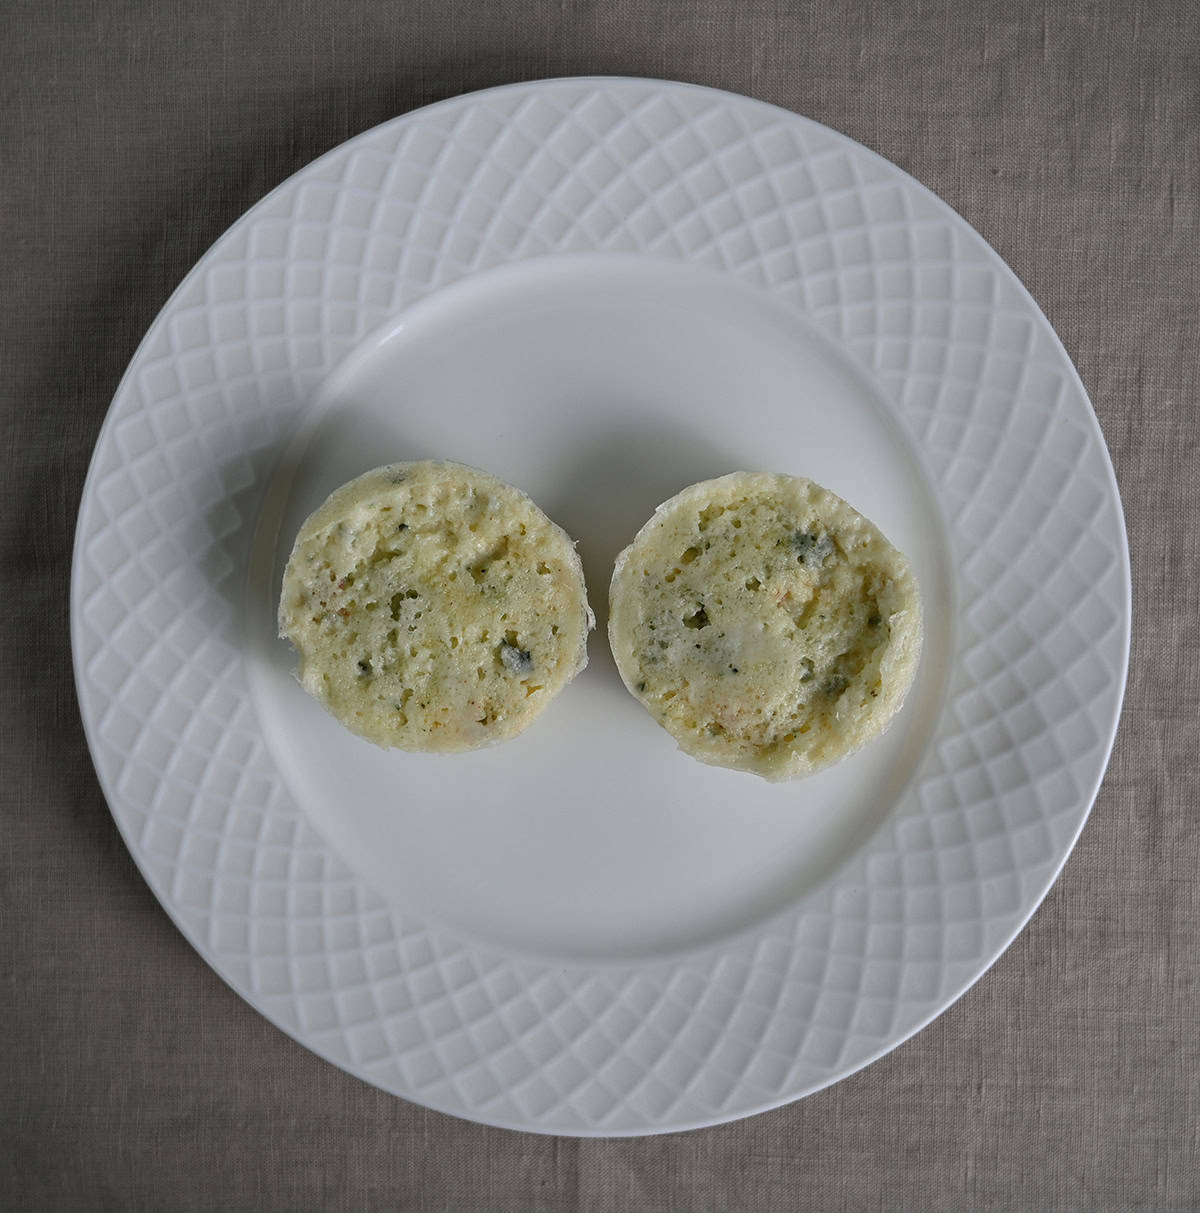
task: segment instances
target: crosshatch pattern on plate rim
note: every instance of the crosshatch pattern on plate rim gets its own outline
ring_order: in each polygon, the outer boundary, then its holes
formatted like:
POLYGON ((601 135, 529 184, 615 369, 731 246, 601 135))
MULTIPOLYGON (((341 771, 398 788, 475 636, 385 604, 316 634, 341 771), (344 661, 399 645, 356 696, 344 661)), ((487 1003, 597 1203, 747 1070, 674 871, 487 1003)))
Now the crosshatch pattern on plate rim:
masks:
POLYGON ((1112 472, 1089 402, 1046 320, 987 244, 922 187, 862 147, 802 117, 712 90, 647 81, 579 80, 513 86, 448 101, 371 129, 302 170, 250 211, 203 258, 156 320, 121 384, 100 437, 81 508, 72 592, 72 625, 79 696, 97 770, 123 836, 156 894, 206 960, 257 1008, 316 1052, 385 1089, 457 1115, 513 1127, 578 1134, 639 1133, 721 1122, 807 1094, 857 1069, 925 1024, 987 968, 1043 897, 1084 822, 1107 758, 1123 687, 1128 638, 1128 556, 1112 472), (799 308, 875 373, 922 452, 955 544, 960 636, 941 720, 911 790, 841 879, 743 937, 669 961, 588 968, 515 959, 433 928, 384 904, 309 827, 288 794, 259 733, 239 657, 237 606, 253 527, 276 447, 330 369, 400 308, 472 273, 542 255, 600 250, 661 257, 727 272, 799 308))

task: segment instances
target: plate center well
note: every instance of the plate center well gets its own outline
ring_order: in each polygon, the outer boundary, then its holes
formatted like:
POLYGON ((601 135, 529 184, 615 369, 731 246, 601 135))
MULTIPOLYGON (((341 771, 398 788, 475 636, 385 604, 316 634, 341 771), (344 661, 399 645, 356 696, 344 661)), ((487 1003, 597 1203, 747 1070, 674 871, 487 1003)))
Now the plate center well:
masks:
POLYGON ((402 314, 339 367, 311 408, 269 491, 251 571, 247 649, 252 688, 267 744, 302 811, 351 868, 391 903, 489 944, 538 956, 591 962, 667 954, 751 927, 830 878, 894 807, 928 741, 940 702, 953 631, 946 532, 913 447, 873 379, 794 310, 724 275, 653 259, 591 255, 538 260, 485 273, 437 293, 402 314), (687 484, 735 470, 781 471, 815 478, 862 510, 909 556, 921 585, 926 616, 926 652, 910 699, 889 733, 859 754, 815 777, 780 786, 686 758, 623 688, 606 644, 607 590, 614 558, 661 502, 687 484), (290 646, 274 637, 280 575, 300 522, 339 484, 380 463, 446 457, 483 468, 522 488, 578 541, 599 626, 589 645, 590 665, 530 730, 514 741, 460 757, 383 752, 343 730, 295 683, 290 646))

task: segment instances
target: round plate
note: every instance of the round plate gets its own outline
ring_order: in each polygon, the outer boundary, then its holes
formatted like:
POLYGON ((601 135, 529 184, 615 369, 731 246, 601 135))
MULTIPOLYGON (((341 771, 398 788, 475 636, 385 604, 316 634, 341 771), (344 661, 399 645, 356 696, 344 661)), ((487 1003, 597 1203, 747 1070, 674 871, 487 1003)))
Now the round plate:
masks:
POLYGON ((100 780, 124 839, 157 896, 202 956, 257 1009, 314 1051, 388 1091, 473 1120, 538 1131, 601 1136, 666 1131, 730 1120, 814 1092, 888 1051, 950 1004, 997 958, 1045 894, 1079 834, 1108 761, 1129 653, 1129 563, 1117 490, 1097 423, 1071 363, 1032 300, 978 234, 897 168, 820 125, 745 98, 667 82, 598 79, 523 84, 450 100, 370 130, 302 170, 249 212, 204 257, 155 321, 119 388, 97 445, 79 516, 71 604, 78 697, 100 780), (916 685, 893 729, 858 755, 811 779, 779 786, 688 760, 621 687, 602 632, 611 562, 658 503, 693 481, 743 468, 806 474, 849 499, 910 556, 925 598, 926 646, 916 685), (530 731, 506 745, 455 758, 378 751, 343 730, 298 688, 274 619, 280 572, 298 524, 336 484, 383 462, 427 456, 474 463, 522 487, 578 540, 599 625, 588 668, 530 731))

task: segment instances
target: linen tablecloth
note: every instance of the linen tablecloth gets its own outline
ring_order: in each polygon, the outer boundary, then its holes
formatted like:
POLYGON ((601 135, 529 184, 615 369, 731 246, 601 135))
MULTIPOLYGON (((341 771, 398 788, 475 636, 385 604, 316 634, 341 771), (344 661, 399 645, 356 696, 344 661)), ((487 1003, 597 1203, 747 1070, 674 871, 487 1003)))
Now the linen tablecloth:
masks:
POLYGON ((3 0, 0 5, 0 408, 5 434, 0 490, 4 592, 0 924, 3 1096, 0 1100, 0 1206, 11 1209, 789 1210, 799 1208, 1194 1208, 1200 1200, 1197 952, 1200 905, 1200 563, 1197 240, 1200 233, 1200 9, 1168 3, 782 4, 772 0, 443 0, 185 4, 135 0, 3 0), (831 125, 908 170, 972 223, 1026 283, 1076 361, 1114 456, 1134 561, 1134 637, 1126 706, 1108 775, 1078 847, 1042 908, 998 964, 946 1014, 884 1060, 811 1099, 721 1128, 647 1139, 579 1142, 485 1128, 424 1110, 351 1079, 267 1024, 202 963, 156 903, 122 845, 93 773, 76 708, 68 645, 67 590, 74 522, 89 455, 118 379, 152 318, 196 259, 249 205, 310 159, 379 121, 460 92, 523 79, 581 73, 668 77, 743 92, 831 125))

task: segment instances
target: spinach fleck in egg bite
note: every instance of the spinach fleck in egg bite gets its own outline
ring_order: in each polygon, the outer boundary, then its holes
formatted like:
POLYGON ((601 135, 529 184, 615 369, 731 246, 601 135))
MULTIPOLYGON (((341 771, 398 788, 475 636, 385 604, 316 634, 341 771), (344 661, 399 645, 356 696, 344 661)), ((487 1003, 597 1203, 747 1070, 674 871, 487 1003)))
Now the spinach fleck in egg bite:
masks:
POLYGON ((886 728, 904 701, 917 667, 921 645, 921 608, 918 588, 905 559, 870 522, 839 497, 807 479, 775 474, 739 472, 689 487, 662 505, 617 560, 610 590, 609 638, 624 684, 689 755, 706 762, 782 781, 814 772, 855 751, 886 728))
POLYGON ((335 491, 302 525, 284 574, 279 609, 279 632, 298 650, 300 683, 348 729, 379 745, 414 751, 457 752, 511 738, 523 731, 586 664, 586 639, 594 620, 587 602, 581 562, 571 539, 522 492, 481 471, 448 461, 397 463, 370 471, 335 491))

